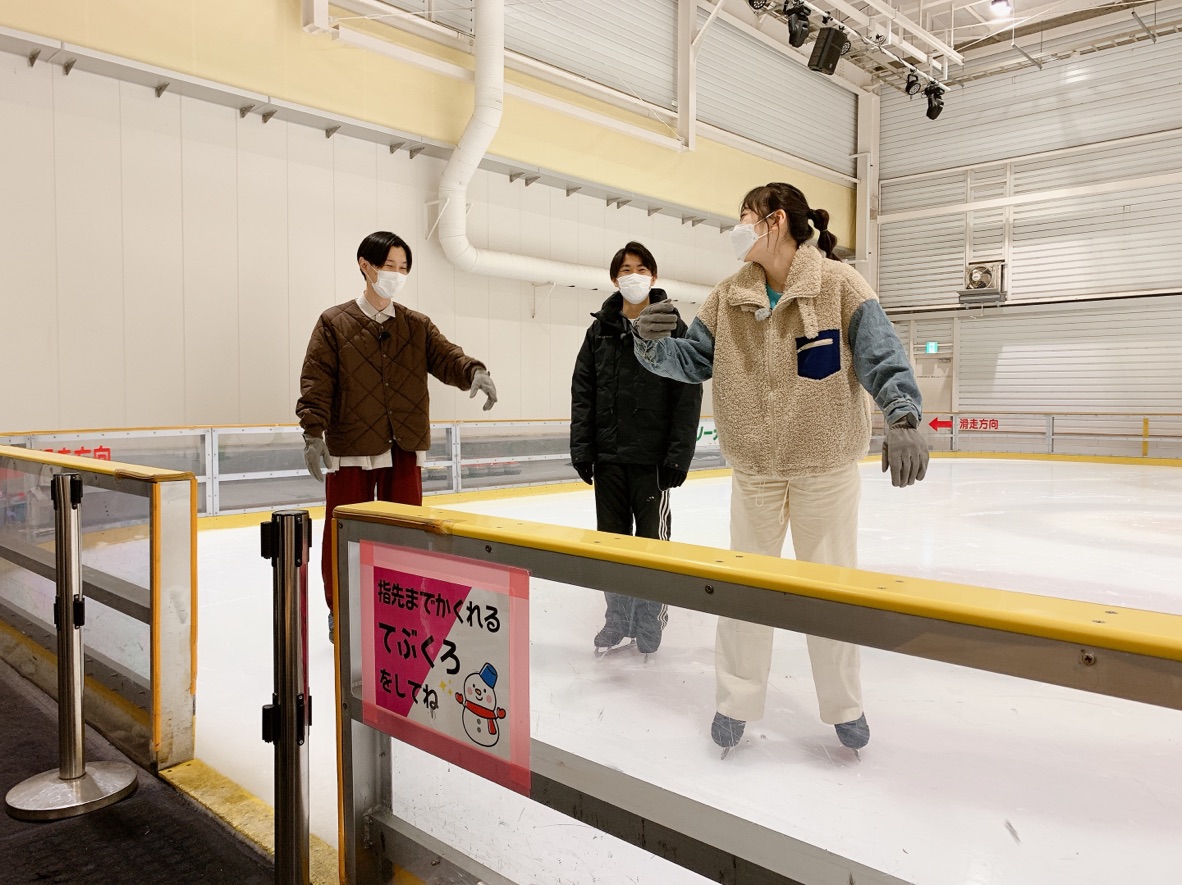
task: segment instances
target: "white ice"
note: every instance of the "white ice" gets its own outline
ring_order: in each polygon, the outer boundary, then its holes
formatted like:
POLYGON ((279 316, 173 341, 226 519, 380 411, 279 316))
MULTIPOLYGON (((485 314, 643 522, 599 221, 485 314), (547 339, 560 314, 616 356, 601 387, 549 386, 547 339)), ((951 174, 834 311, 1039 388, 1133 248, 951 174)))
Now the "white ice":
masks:
MULTIPOLYGON (((661 649, 647 664, 631 650, 596 660, 590 643, 604 616, 600 593, 536 579, 531 588, 531 697, 533 737, 780 831, 917 885, 1168 881, 1182 868, 1182 713, 868 649, 863 653, 863 683, 872 742, 857 761, 818 718, 803 638, 786 632, 778 636, 766 717, 751 725, 735 756, 723 763, 707 732, 713 712, 713 617, 675 610, 661 649)), ((894 490, 873 465, 863 466, 860 547, 862 568, 1182 614, 1182 471, 1164 467, 983 460, 935 460, 924 483, 908 490, 894 490)), ((395 753, 395 812, 519 883, 697 883, 701 878, 401 745, 395 753)), ((272 749, 260 740, 259 711, 271 693, 271 590, 269 564, 258 555, 258 528, 201 532, 197 756, 264 799, 272 797, 272 749)), ((320 591, 318 542, 311 563, 311 665, 316 716, 311 735, 312 829, 334 845, 337 832, 332 660, 320 591)), ((694 479, 673 494, 673 539, 706 545, 726 546, 729 479, 694 479)), ((454 505, 456 509, 587 528, 594 526, 593 498, 588 491, 454 505)))

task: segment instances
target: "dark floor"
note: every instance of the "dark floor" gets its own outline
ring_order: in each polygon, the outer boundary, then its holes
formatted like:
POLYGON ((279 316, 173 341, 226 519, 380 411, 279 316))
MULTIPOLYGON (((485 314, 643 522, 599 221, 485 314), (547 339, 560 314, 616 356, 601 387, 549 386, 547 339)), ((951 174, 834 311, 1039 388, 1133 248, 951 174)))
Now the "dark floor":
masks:
MULTIPOLYGON (((221 825, 146 770, 140 769, 136 793, 118 804, 72 819, 47 823, 22 823, 0 811, 0 884, 15 885, 26 883, 94 883, 98 885, 184 885, 188 883, 230 883, 234 885, 270 885, 273 881, 273 865, 245 845, 221 825)), ((58 767, 57 712, 55 702, 0 661, 0 796, 28 777, 58 767)), ((86 733, 86 760, 129 761, 89 727, 86 733)))

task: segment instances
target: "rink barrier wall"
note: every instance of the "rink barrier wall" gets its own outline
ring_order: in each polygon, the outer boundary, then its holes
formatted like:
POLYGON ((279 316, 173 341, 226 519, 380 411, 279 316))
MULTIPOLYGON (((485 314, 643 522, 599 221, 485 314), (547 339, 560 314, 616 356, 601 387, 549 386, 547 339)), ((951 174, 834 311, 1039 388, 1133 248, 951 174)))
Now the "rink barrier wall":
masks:
MULTIPOLYGON (((112 513, 108 505, 88 512, 85 492, 83 551, 127 542, 135 555, 140 540, 146 556, 147 588, 85 564, 82 569, 84 597, 103 607, 89 617, 83 640, 86 648, 85 719, 140 764, 156 769, 185 761, 193 757, 197 634, 196 478, 192 473, 0 445, 0 484, 5 510, 0 530, 0 572, 6 572, 18 596, 30 593, 28 576, 54 581, 53 538, 37 520, 36 506, 51 475, 63 471, 79 472, 87 490, 118 492, 118 500, 142 500, 146 519, 129 510, 112 513), (96 634, 99 629, 121 630, 117 622, 94 617, 108 609, 147 627, 147 674, 98 650, 95 646, 123 642, 122 651, 133 657, 134 635, 96 634)), ((0 655, 52 696, 56 696, 56 658, 53 625, 8 597, 0 600, 0 655)))
MULTIPOLYGON (((100 446, 122 460, 192 473, 198 482, 198 517, 222 516, 294 507, 309 510, 323 505, 323 486, 311 478, 304 467, 302 435, 298 425, 255 425, 172 427, 11 433, 0 435, 0 441, 28 449, 82 450, 100 446)), ((1059 456, 1056 460, 1173 465, 1182 460, 1182 413, 990 413, 950 412, 925 416, 921 429, 936 457, 946 453, 997 458, 1059 456)), ((503 490, 519 493, 523 489, 579 482, 570 464, 568 419, 433 422, 432 441, 423 475, 424 494, 431 497, 472 492, 482 493, 503 490)), ((712 416, 702 416, 692 476, 726 467, 712 416)), ((871 451, 878 452, 882 438, 881 415, 875 414, 871 451)))
MULTIPOLYGON (((390 766, 392 738, 367 725, 360 695, 361 650, 352 633, 359 627, 359 587, 349 586, 354 545, 369 541, 527 570, 532 577, 601 591, 626 586, 639 598, 922 658, 1182 710, 1182 616, 821 565, 793 560, 435 509, 376 503, 338 508, 332 524, 335 583, 338 742, 342 880, 358 885, 379 881, 394 856, 385 837, 414 830, 414 824, 394 815, 390 766)), ((899 882, 895 878, 560 749, 532 739, 529 798, 715 880, 722 869, 731 885, 853 880, 863 885, 899 882)), ((443 856, 477 876, 486 873, 480 864, 453 851, 443 856)))

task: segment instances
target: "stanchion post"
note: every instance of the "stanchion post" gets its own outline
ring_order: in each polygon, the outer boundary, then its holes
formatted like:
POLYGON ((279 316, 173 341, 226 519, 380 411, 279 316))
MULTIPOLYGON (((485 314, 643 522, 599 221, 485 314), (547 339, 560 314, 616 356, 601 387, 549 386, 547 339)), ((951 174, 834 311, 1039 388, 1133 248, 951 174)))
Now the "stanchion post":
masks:
POLYGON ((81 507, 83 492, 81 476, 76 473, 64 473, 52 477, 51 496, 55 510, 56 597, 54 605, 54 621, 57 632, 59 768, 30 778, 13 788, 4 802, 11 817, 24 820, 57 820, 76 816, 108 806, 132 794, 138 785, 135 767, 122 762, 97 762, 86 765, 84 754, 84 716, 83 711, 84 665, 82 629, 85 624, 85 601, 82 594, 81 565, 81 507))
POLYGON ((309 885, 309 811, 307 738, 312 713, 307 666, 307 573, 311 542, 311 520, 307 511, 277 511, 269 522, 261 525, 262 556, 272 562, 274 599, 274 690, 271 704, 263 707, 263 740, 274 744, 275 848, 275 885, 309 885))

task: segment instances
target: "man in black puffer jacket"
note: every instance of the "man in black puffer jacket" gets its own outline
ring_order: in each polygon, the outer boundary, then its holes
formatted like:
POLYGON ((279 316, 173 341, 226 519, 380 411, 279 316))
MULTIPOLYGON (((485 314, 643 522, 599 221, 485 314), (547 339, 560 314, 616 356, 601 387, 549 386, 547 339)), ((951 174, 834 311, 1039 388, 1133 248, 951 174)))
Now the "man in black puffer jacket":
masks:
MULTIPOLYGON (((613 257, 610 269, 612 283, 619 288, 594 316, 577 359, 572 384, 571 459, 578 474, 595 489, 597 530, 620 534, 634 534, 641 537, 669 539, 671 523, 669 490, 680 486, 686 478, 695 447, 702 399, 702 387, 661 378, 643 368, 635 357, 630 323, 650 304, 666 300, 666 292, 653 286, 657 279, 657 263, 647 248, 631 241, 613 257)), ((666 606, 608 591, 605 625, 594 639, 596 649, 609 649, 634 636, 641 654, 657 651, 668 616, 666 606)), ((674 337, 684 337, 687 325, 679 320, 674 337)))

